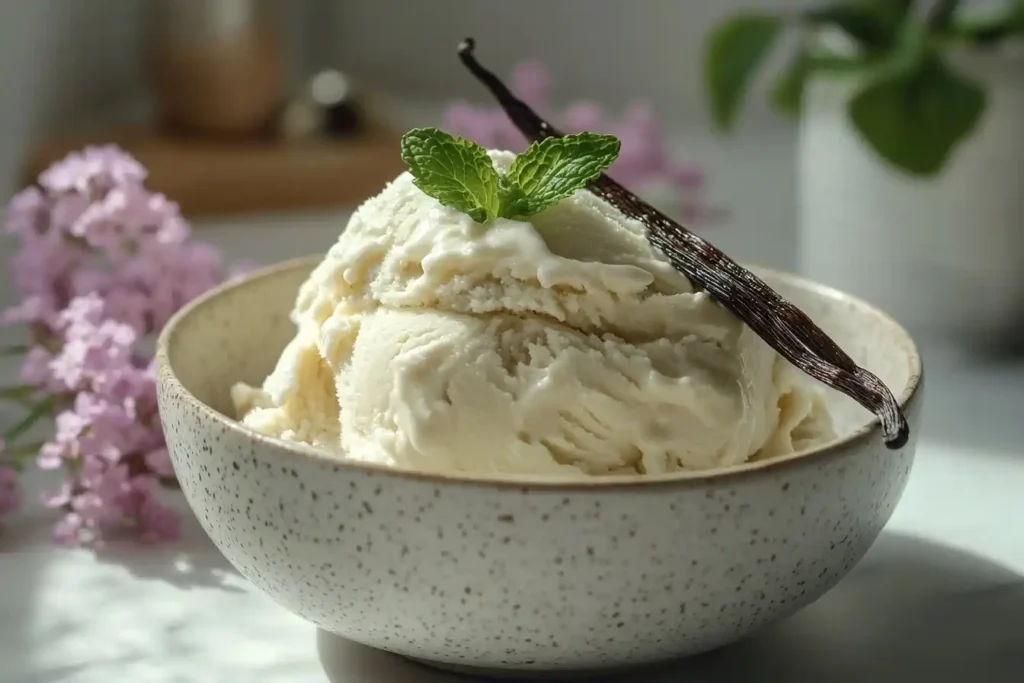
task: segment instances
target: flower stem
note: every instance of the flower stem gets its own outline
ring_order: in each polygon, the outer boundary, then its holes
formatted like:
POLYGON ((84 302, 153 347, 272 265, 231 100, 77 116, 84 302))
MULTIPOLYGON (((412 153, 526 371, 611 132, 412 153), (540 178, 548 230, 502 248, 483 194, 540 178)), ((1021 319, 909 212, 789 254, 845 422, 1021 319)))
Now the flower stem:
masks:
POLYGON ((36 455, 43 446, 43 442, 35 442, 33 443, 20 445, 12 447, 8 447, 3 451, 2 458, 0 458, 0 465, 9 467, 18 472, 23 471, 26 459, 36 455))
POLYGON ((26 354, 31 348, 29 344, 14 344, 16 345, 11 345, 0 347, 0 357, 6 357, 22 355, 26 354))
POLYGON ((37 422, 42 418, 51 414, 58 403, 60 397, 55 394, 45 397, 34 405, 26 416, 19 422, 12 426, 3 433, 3 439, 8 442, 12 442, 27 432, 37 422))
POLYGON ((31 401, 33 395, 39 388, 33 385, 18 385, 20 386, 0 387, 0 399, 12 401, 22 405, 29 406, 33 405, 31 401))

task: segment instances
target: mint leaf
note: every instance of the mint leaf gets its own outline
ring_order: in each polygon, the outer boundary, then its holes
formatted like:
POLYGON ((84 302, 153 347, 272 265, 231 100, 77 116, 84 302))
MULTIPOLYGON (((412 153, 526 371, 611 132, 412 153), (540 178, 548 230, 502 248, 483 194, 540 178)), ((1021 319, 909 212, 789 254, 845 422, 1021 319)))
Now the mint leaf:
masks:
POLYGON ((559 138, 550 138, 531 144, 527 150, 517 156, 510 168, 503 184, 506 188, 501 215, 508 218, 521 218, 534 215, 568 197, 594 179, 614 163, 620 151, 620 141, 615 136, 584 132, 559 138))
POLYGON ((499 181, 499 206, 498 215, 507 218, 511 218, 527 215, 529 208, 529 200, 522 188, 510 182, 507 176, 502 176, 499 181))
POLYGON ((784 29, 784 21, 782 17, 758 14, 745 14, 731 19, 721 25, 712 32, 706 44, 704 63, 704 83, 709 99, 713 121, 721 131, 730 129, 735 121, 755 71, 765 59, 784 29))
POLYGON ((930 176, 940 171, 958 144, 969 136, 979 121, 986 106, 985 90, 974 81, 953 71, 935 54, 923 60, 916 68, 908 70, 887 70, 866 85, 850 102, 849 115, 855 127, 869 144, 885 159, 896 167, 913 175, 930 176))
POLYGON ((485 223, 497 217, 499 206, 499 177, 485 149, 479 145, 463 138, 459 138, 434 128, 420 128, 409 131, 402 137, 400 147, 401 157, 408 166, 418 188, 444 205, 465 213, 479 223, 485 223))

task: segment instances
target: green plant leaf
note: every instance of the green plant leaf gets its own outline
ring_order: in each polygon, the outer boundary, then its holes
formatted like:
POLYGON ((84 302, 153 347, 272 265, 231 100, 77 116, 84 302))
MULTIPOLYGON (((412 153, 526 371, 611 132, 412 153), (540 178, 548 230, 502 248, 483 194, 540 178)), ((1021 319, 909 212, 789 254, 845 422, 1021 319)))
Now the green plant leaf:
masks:
POLYGON ((529 209, 529 199, 520 187, 510 182, 507 176, 502 176, 499 181, 499 204, 498 215, 502 217, 509 218, 526 215, 529 209))
POLYGON ((782 17, 763 14, 743 14, 730 19, 719 26, 710 34, 705 47, 704 70, 704 84, 710 103, 712 119, 719 129, 728 130, 733 126, 742 105, 754 73, 765 59, 783 31, 785 24, 782 17))
POLYGON ((811 59, 805 50, 801 49, 793 58, 786 69, 775 82, 770 93, 770 101, 774 109, 780 114, 788 117, 795 118, 799 116, 803 98, 803 94, 807 79, 811 72, 811 59))
POLYGON ((927 24, 932 31, 941 32, 947 31, 953 24, 960 4, 960 0, 937 0, 927 15, 927 24))
POLYGON ((459 138, 434 128, 419 128, 410 131, 403 136, 400 145, 401 157, 408 166, 414 178, 414 183, 425 193, 445 205, 467 214, 477 222, 484 223, 497 217, 499 208, 498 185, 499 178, 485 149, 479 145, 463 138, 459 138))
POLYGON ((59 401, 58 395, 50 395, 35 404, 29 412, 23 419, 6 430, 3 434, 3 439, 8 442, 13 442, 29 430, 39 420, 52 414, 59 401))
POLYGON ((1004 40, 1015 37, 1024 37, 1024 0, 1016 0, 1007 9, 1005 13, 981 18, 960 20, 953 23, 948 33, 950 37, 983 47, 995 45, 1004 40))
POLYGON ((584 132, 559 138, 550 138, 531 144, 527 150, 517 156, 506 175, 506 196, 510 198, 504 202, 502 216, 510 218, 521 218, 533 215, 568 197, 594 179, 614 163, 620 151, 620 140, 614 136, 584 132))
POLYGON ((869 0, 871 5, 890 29, 893 35, 897 34, 899 28, 903 23, 911 14, 916 4, 916 0, 869 0))
POLYGON ((802 16, 804 21, 817 28, 824 26, 832 26, 841 30, 868 51, 884 50, 894 43, 897 28, 892 23, 892 17, 897 15, 892 9, 884 10, 874 2, 857 2, 848 0, 804 12, 802 16))
POLYGON ((970 135, 980 119, 986 105, 986 93, 980 85, 950 69, 938 56, 932 55, 913 70, 886 70, 856 93, 848 106, 851 122, 867 142, 886 160, 897 168, 915 176, 932 176, 941 170, 958 144, 970 135))
POLYGON ((16 344, 7 346, 0 347, 0 357, 6 357, 22 355, 26 354, 30 350, 30 346, 26 344, 16 344))

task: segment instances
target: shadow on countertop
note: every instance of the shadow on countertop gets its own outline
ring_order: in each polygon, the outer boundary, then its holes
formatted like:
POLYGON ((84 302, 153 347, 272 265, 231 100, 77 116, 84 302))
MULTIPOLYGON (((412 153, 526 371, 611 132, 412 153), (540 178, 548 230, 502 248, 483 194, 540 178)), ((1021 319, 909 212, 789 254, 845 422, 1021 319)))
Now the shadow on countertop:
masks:
MULTIPOLYGON (((980 683, 1019 683, 1024 666, 1024 577, 968 553, 903 534, 885 533, 855 570, 826 596, 792 617, 741 642, 655 671, 589 679, 590 683, 732 683, 750 681, 797 683, 918 683, 962 683, 971 679, 980 683)), ((397 657, 319 631, 316 643, 321 662, 331 683, 465 683, 471 679, 430 670, 397 657)))
POLYGON ((144 545, 137 542, 114 542, 95 553, 99 563, 123 565, 136 579, 165 581, 183 589, 215 587, 230 592, 244 592, 238 585, 239 581, 237 572, 220 551, 202 528, 194 515, 181 500, 176 500, 181 513, 181 537, 176 542, 148 545, 144 545))
POLYGON ((926 378, 921 435, 923 439, 967 450, 985 452, 1018 462, 1024 462, 1024 423, 1021 419, 1021 406, 1024 402, 1024 357, 974 357, 946 349, 926 349, 923 356, 926 378))

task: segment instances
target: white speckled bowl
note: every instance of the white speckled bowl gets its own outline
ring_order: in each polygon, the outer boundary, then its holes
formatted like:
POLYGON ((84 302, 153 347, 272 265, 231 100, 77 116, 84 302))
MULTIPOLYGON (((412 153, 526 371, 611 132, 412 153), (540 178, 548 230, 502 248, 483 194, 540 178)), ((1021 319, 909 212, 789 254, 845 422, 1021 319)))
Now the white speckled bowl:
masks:
POLYGON ((238 380, 256 384, 268 373, 293 330, 288 316, 297 288, 316 261, 305 259, 268 268, 212 292, 186 307, 165 327, 157 350, 160 412, 177 474, 189 503, 215 543, 242 574, 286 608, 328 631, 359 642, 449 668, 528 673, 583 671, 656 662, 701 652, 733 641, 814 601, 844 576, 869 548, 897 505, 911 469, 921 401, 921 361, 909 336, 893 320, 859 300, 792 276, 764 272, 765 278, 808 312, 860 362, 879 374, 904 403, 912 430, 910 443, 898 453, 884 448, 876 420, 843 396, 829 396, 843 439, 815 451, 715 472, 569 481, 534 478, 490 479, 465 475, 440 476, 339 461, 314 450, 260 436, 232 420, 229 387, 238 380))

